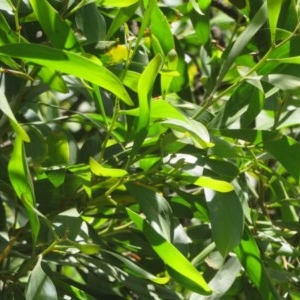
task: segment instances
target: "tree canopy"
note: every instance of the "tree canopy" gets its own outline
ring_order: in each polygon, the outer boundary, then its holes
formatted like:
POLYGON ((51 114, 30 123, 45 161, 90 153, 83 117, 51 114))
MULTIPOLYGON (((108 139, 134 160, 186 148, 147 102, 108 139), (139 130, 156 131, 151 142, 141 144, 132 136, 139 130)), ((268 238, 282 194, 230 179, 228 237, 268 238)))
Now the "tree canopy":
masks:
POLYGON ((299 260, 300 118, 300 20, 298 0, 56 0, 1 0, 0 5, 0 292, 1 299, 51 300, 62 299, 185 299, 189 300, 236 299, 300 299, 300 264, 299 260))

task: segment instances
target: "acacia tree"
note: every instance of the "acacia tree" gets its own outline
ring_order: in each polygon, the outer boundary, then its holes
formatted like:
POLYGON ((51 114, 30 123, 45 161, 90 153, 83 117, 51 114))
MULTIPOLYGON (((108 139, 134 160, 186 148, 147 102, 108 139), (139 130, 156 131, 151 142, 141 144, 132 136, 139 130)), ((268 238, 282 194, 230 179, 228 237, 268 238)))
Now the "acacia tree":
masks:
POLYGON ((140 0, 4 0, 0 2, 0 139, 0 221, 0 279, 1 299, 268 299, 299 299, 299 183, 300 179, 299 108, 300 73, 299 22, 299 1, 295 0, 170 1, 140 0))

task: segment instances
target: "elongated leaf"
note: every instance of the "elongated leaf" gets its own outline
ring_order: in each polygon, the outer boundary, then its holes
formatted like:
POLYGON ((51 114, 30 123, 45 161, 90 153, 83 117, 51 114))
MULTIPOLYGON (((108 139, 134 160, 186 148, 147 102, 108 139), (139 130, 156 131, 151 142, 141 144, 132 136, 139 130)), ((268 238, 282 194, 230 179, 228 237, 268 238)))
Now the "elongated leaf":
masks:
POLYGON ((239 246, 235 249, 235 253, 236 253, 249 278, 256 287, 260 293, 263 299, 270 300, 277 300, 282 299, 278 294, 262 262, 262 258, 256 243, 250 232, 246 227, 243 238, 239 246))
POLYGON ((30 3, 38 20, 46 34, 50 40, 54 47, 70 50, 75 49, 79 49, 79 44, 71 28, 70 24, 63 20, 55 10, 49 3, 47 0, 30 0, 30 3))
POLYGON ((114 178, 126 176, 128 174, 126 170, 113 168, 107 168, 100 165, 96 160, 91 157, 90 158, 89 162, 91 170, 95 175, 105 177, 112 177, 114 178))
POLYGON ((139 3, 138 2, 140 1, 136 1, 135 3, 129 6, 124 7, 120 8, 120 9, 117 14, 109 28, 105 38, 105 40, 109 40, 114 34, 117 30, 119 30, 122 25, 134 14, 137 8, 139 3))
POLYGON ((141 210, 145 215, 147 220, 154 229, 168 241, 171 242, 173 239, 174 225, 173 218, 173 214, 170 206, 166 199, 162 195, 155 191, 145 186, 129 183, 125 185, 129 191, 137 200, 140 205, 141 210))
POLYGON ((106 23, 104 17, 100 14, 98 9, 96 5, 93 3, 86 5, 80 9, 76 15, 76 23, 78 27, 84 34, 87 39, 86 44, 95 43, 99 41, 104 40, 106 33, 106 23))
POLYGON ((269 19, 270 30, 271 34, 271 40, 273 45, 275 42, 276 32, 278 19, 280 14, 282 4, 282 0, 275 0, 277 1, 271 0, 267 0, 268 13, 269 19))
POLYGON ((246 130, 220 130, 222 135, 240 139, 251 142, 253 144, 261 144, 273 155, 298 182, 300 182, 300 170, 297 166, 300 159, 300 145, 297 141, 290 137, 283 136, 279 133, 274 131, 252 130, 246 130))
POLYGON ((209 133, 208 132, 204 125, 203 125, 197 121, 191 119, 187 119, 184 121, 169 118, 166 120, 161 122, 161 126, 162 125, 171 129, 172 129, 174 133, 177 137, 182 139, 186 139, 187 143, 195 144, 194 145, 194 146, 201 149, 205 148, 212 147, 213 145, 210 141, 209 133))
POLYGON ((158 6, 157 2, 156 2, 153 8, 151 18, 150 29, 152 34, 154 34, 158 41, 162 49, 165 56, 167 56, 170 51, 175 47, 172 33, 166 17, 161 11, 158 6))
POLYGON ((290 137, 282 136, 282 138, 277 140, 269 141, 264 144, 265 148, 273 155, 296 180, 299 184, 300 180, 300 170, 298 167, 300 156, 300 145, 297 141, 290 137))
POLYGON ((209 211, 211 223, 213 239, 219 252, 225 257, 231 251, 239 244, 242 237, 243 232, 244 220, 242 207, 239 199, 234 191, 226 193, 222 193, 215 192, 210 189, 205 189, 205 193, 207 204, 209 211))
POLYGON ((268 18, 268 14, 266 2, 265 2, 258 11, 245 30, 237 39, 234 43, 228 55, 225 59, 225 62, 220 72, 218 80, 221 81, 227 72, 238 55, 240 55, 242 51, 252 38, 264 24, 267 20, 268 18))
POLYGON ((108 253, 116 258, 122 262, 129 273, 131 273, 134 275, 144 279, 150 280, 156 283, 161 284, 166 284, 169 280, 170 278, 166 276, 164 277, 158 277, 148 272, 140 267, 139 266, 123 256, 120 255, 116 253, 110 251, 102 250, 102 252, 104 252, 108 253))
POLYGON ((300 64, 300 56, 295 56, 291 57, 280 58, 274 59, 270 59, 267 61, 272 62, 284 63, 293 64, 300 64))
POLYGON ((0 110, 7 116, 9 120, 11 125, 18 136, 24 141, 29 142, 30 140, 29 136, 19 123, 17 121, 9 105, 5 95, 1 88, 0 89, 0 110))
POLYGON ((219 300, 227 291, 231 286, 235 280, 237 275, 241 268, 241 265, 238 258, 235 255, 234 257, 230 257, 226 263, 220 268, 216 274, 209 283, 209 285, 212 289, 215 292, 211 295, 207 296, 199 296, 195 294, 191 294, 190 300, 219 300))
POLYGON ((135 156, 147 135, 150 119, 150 108, 151 94, 155 79, 160 69, 162 62, 162 57, 158 53, 151 61, 147 66, 143 72, 139 80, 138 85, 138 90, 139 104, 140 114, 138 118, 135 132, 134 143, 133 148, 131 152, 131 159, 135 156))
POLYGON ((25 293, 26 297, 26 300, 57 300, 58 298, 55 286, 54 285, 50 278, 45 274, 41 266, 41 264, 42 256, 39 256, 38 259, 37 263, 31 273, 27 284, 25 293))
POLYGON ((36 203, 35 198, 32 180, 31 177, 26 160, 23 142, 22 142, 21 138, 17 137, 14 144, 14 147, 11 158, 9 162, 8 169, 9 177, 12 185, 17 195, 25 207, 29 218, 34 244, 36 243, 40 227, 39 219, 34 209, 35 203, 36 203))
POLYGON ((232 191, 234 189, 232 185, 226 181, 218 180, 208 177, 202 176, 201 177, 197 179, 194 183, 196 185, 207 188, 211 189, 218 192, 225 193, 232 191))
POLYGON ((127 104, 132 105, 133 103, 130 97, 120 81, 115 75, 101 65, 100 62, 92 60, 78 54, 62 50, 52 48, 40 45, 28 44, 15 44, 3 46, 0 47, 0 55, 16 57, 33 63, 52 68, 61 72, 73 75, 96 84, 97 85, 113 93, 127 104))
POLYGON ((118 7, 126 7, 134 4, 140 0, 103 0, 102 2, 101 0, 101 5, 105 6, 118 7))
POLYGON ((165 239, 155 230, 151 226, 146 220, 139 215, 128 208, 126 208, 128 214, 131 219, 136 225, 139 230, 143 232, 144 235, 149 242, 151 246, 161 259, 174 271, 172 274, 174 279, 183 285, 183 286, 196 292, 204 295, 211 294, 211 290, 202 276, 194 266, 188 261, 186 257, 182 255, 180 251, 165 239))

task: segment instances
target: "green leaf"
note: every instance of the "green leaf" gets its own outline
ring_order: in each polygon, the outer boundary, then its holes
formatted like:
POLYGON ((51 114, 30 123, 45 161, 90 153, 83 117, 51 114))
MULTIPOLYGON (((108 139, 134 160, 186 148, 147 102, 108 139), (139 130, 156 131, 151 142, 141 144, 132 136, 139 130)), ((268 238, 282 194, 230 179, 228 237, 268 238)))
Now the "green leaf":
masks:
POLYGON ((35 198, 32 179, 27 165, 24 147, 22 140, 18 137, 16 137, 12 154, 8 166, 8 171, 10 180, 13 187, 17 195, 26 209, 29 219, 31 227, 31 231, 34 243, 33 248, 37 240, 38 235, 40 227, 39 219, 36 212, 34 208, 36 203, 35 198))
POLYGON ((282 4, 282 0, 275 0, 277 1, 271 0, 267 0, 268 13, 269 19, 268 17, 270 28, 271 38, 272 44, 275 44, 276 32, 277 27, 277 23, 279 18, 280 13, 282 4))
POLYGON ((226 193, 231 191, 234 189, 232 185, 232 184, 229 183, 225 181, 219 180, 214 179, 209 177, 201 176, 201 177, 197 179, 194 183, 195 185, 211 189, 212 190, 223 193, 226 193))
POLYGON ((254 35, 258 32, 260 28, 264 25, 268 18, 268 14, 266 2, 265 2, 257 12, 256 14, 247 27, 240 35, 236 40, 233 45, 228 54, 225 58, 224 56, 225 61, 220 71, 219 77, 218 79, 219 83, 222 80, 234 61, 242 52, 245 47, 250 41, 254 35))
POLYGON ((300 56, 295 56, 291 57, 279 58, 273 59, 269 59, 266 61, 273 62, 283 63, 292 64, 300 64, 300 56))
POLYGON ((122 1, 118 0, 103 0, 102 2, 101 0, 101 5, 105 6, 116 7, 126 7, 134 4, 140 0, 120 0, 122 1))
POLYGON ((13 44, 0 47, 0 54, 20 58, 33 63, 52 68, 61 72, 76 76, 79 78, 89 81, 113 93, 127 104, 132 106, 133 102, 119 79, 112 73, 101 65, 99 60, 88 59, 88 58, 78 54, 62 50, 48 47, 42 45, 26 44, 19 43, 21 44, 13 44))
POLYGON ((106 23, 104 17, 100 14, 98 9, 96 5, 93 3, 86 5, 79 10, 76 15, 75 19, 78 27, 84 34, 87 40, 86 43, 87 44, 95 43, 99 41, 104 40, 106 33, 106 23))
POLYGON ((136 264, 131 261, 123 256, 120 255, 116 253, 110 251, 102 250, 102 252, 104 252, 108 253, 113 256, 119 260, 123 263, 125 268, 124 269, 130 273, 140 278, 150 280, 158 284, 166 284, 170 279, 168 276, 160 277, 155 276, 147 271, 143 269, 136 264))
POLYGON ((300 169, 298 168, 298 164, 300 157, 300 145, 297 141, 290 137, 282 136, 279 140, 267 141, 264 145, 267 150, 273 155, 296 180, 299 184, 300 180, 300 169))
POLYGON ((138 93, 140 114, 137 121, 134 138, 134 142, 130 157, 132 158, 136 155, 142 144, 147 135, 149 125, 150 121, 150 103, 152 96, 151 94, 155 79, 160 69, 162 62, 162 57, 158 54, 152 59, 143 72, 139 80, 138 85, 138 93))
POLYGON ((157 39, 162 49, 165 56, 167 56, 170 51, 175 48, 173 36, 168 21, 166 17, 161 11, 158 6, 157 2, 156 1, 152 11, 150 27, 151 32, 157 39))
POLYGON ((74 50, 80 48, 79 44, 71 28, 70 24, 63 20, 47 0, 30 0, 30 3, 38 20, 42 27, 44 31, 50 40, 54 47, 61 49, 74 50))
POLYGON ((274 131, 252 130, 243 129, 241 130, 228 130, 224 129, 219 131, 223 136, 227 136, 240 139, 251 143, 256 145, 261 144, 273 155, 298 182, 300 182, 300 170, 297 166, 300 159, 300 145, 297 141, 290 137, 283 136, 279 133, 274 131))
POLYGON ((230 251, 231 251, 239 244, 242 237, 243 231, 244 221, 243 210, 239 199, 234 191, 226 193, 219 193, 206 188, 205 191, 205 195, 210 217, 212 232, 212 236, 218 250, 225 258, 230 251))
POLYGON ((89 163, 90 165, 91 170, 95 175, 104 177, 108 177, 117 178, 126 176, 128 174, 126 170, 113 168, 106 168, 100 165, 94 158, 90 157, 89 163))
POLYGON ((131 219, 136 225, 139 230, 142 231, 144 235, 149 242, 151 246, 158 255, 164 262, 168 266, 173 270, 173 278, 183 285, 183 286, 196 292, 204 295, 211 294, 211 290, 202 276, 196 268, 188 261, 186 257, 182 255, 180 251, 156 231, 151 226, 146 220, 136 213, 128 208, 126 208, 128 214, 131 219))
POLYGON ((214 146, 210 141, 209 133, 204 125, 197 121, 191 119, 187 119, 184 121, 169 118, 166 120, 161 122, 162 126, 172 129, 175 135, 187 143, 192 144, 196 147, 202 149, 214 146))
POLYGON ((140 205, 141 210, 145 215, 147 220, 153 228, 168 241, 171 242, 173 239, 174 223, 173 218, 173 214, 170 206, 166 199, 162 195, 155 191, 145 186, 140 185, 131 183, 127 183, 126 187, 130 193, 134 196, 140 205))
POLYGON ((26 142, 30 142, 30 139, 27 133, 17 121, 12 111, 4 93, 2 89, 0 87, 0 109, 8 118, 10 122, 11 126, 12 126, 16 133, 22 140, 26 142))
POLYGON ((118 12, 112 22, 108 30, 106 35, 105 40, 109 40, 116 32, 116 31, 120 29, 123 24, 134 14, 139 4, 139 1, 136 1, 135 3, 129 6, 124 7, 120 8, 118 12))
POLYGON ((260 252, 256 243, 249 229, 246 227, 243 238, 239 246, 235 249, 235 253, 236 253, 249 278, 259 291, 263 299, 269 300, 282 299, 278 294, 262 262, 262 258, 260 252))
POLYGON ((195 1, 197 0, 189 0, 189 1, 192 5, 194 9, 199 15, 203 15, 203 12, 201 10, 199 4, 195 1))
POLYGON ((235 255, 234 257, 230 257, 225 263, 217 272, 209 283, 209 285, 212 289, 214 292, 212 295, 208 296, 204 296, 199 299, 196 294, 192 294, 190 298, 190 300, 219 300, 229 289, 232 285, 236 279, 236 277, 240 271, 241 269, 241 265, 238 258, 235 255))
POLYGON ((25 290, 26 300, 57 300, 58 298, 56 289, 53 283, 50 278, 46 275, 41 266, 42 257, 43 256, 39 255, 38 260, 34 268, 31 273, 25 290))

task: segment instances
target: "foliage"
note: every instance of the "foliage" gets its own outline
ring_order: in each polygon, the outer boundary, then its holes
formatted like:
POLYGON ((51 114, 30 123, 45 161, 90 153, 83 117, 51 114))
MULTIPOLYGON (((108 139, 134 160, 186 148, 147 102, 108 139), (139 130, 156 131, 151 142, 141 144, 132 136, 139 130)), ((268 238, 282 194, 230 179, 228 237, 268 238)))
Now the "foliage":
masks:
POLYGON ((299 0, 168 1, 138 0, 1 0, 0 5, 0 69, 1 73, 0 106, 0 222, 0 267, 1 299, 246 299, 299 299, 299 209, 300 157, 299 130, 300 104, 299 0))

